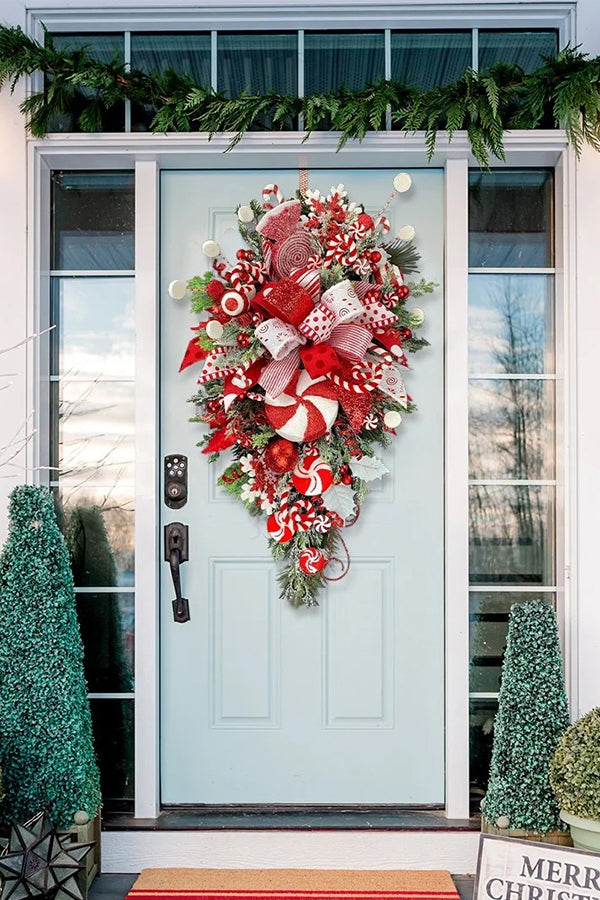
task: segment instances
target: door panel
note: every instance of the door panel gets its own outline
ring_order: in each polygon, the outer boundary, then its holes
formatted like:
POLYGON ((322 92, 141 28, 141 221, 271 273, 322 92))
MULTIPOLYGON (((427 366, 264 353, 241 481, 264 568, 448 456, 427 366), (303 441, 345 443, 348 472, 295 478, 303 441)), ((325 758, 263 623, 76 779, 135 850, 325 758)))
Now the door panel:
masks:
MULTIPOLYGON (((239 245, 235 207, 261 195, 264 184, 276 180, 286 197, 293 196, 299 180, 296 171, 163 172, 161 222, 162 263, 161 286, 162 454, 181 453, 189 458, 189 501, 181 511, 163 508, 163 521, 189 523, 190 561, 182 566, 183 594, 190 599, 191 622, 173 623, 170 603, 173 593, 167 564, 163 564, 161 640, 162 799, 164 803, 394 803, 444 803, 443 518, 443 308, 441 290, 414 303, 424 307, 427 317, 423 334, 433 345, 410 359, 414 366, 405 381, 420 410, 405 420, 384 458, 392 474, 373 486, 356 526, 344 531, 352 562, 348 576, 326 589, 317 608, 293 608, 279 599, 275 568, 267 548, 264 520, 254 519, 214 483, 225 462, 210 465, 195 445, 204 430, 187 421, 192 412, 185 399, 194 393, 198 367, 176 372, 195 319, 186 303, 170 300, 165 288, 174 278, 187 279, 210 268, 200 248, 208 237, 217 239, 230 259, 239 245)), ((415 226, 424 277, 442 284, 443 173, 439 170, 415 170, 411 192, 397 196, 388 209, 393 233, 407 223, 415 226)), ((309 184, 325 191, 344 181, 352 198, 378 214, 391 193, 394 170, 331 170, 310 172, 309 184)))

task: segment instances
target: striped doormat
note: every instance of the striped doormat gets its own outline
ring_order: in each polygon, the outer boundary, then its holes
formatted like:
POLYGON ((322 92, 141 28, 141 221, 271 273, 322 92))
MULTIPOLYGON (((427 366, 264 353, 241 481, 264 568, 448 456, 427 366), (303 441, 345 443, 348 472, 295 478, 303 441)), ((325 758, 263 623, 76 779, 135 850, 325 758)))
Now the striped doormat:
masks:
POLYGON ((445 871, 388 870, 384 871, 351 870, 273 869, 259 870, 203 869, 144 869, 133 886, 126 900, 220 900, 324 900, 407 900, 458 900, 458 895, 449 873, 445 871))

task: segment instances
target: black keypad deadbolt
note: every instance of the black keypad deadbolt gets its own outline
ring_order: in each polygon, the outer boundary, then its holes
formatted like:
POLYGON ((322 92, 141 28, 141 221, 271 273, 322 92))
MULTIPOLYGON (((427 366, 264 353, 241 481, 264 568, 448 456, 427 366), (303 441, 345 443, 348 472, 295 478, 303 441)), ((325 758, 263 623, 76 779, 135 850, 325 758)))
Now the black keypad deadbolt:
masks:
POLYGON ((164 462, 164 501, 167 507, 174 509, 180 509, 186 504, 188 497, 188 480, 187 476, 188 468, 188 458, 180 454, 173 454, 165 457, 164 462))

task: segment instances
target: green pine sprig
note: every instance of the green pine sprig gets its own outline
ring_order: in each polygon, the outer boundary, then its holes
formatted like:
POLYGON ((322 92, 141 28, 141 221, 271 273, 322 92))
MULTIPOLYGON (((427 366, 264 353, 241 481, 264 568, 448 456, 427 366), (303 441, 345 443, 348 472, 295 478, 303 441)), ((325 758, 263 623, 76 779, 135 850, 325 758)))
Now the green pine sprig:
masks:
POLYGON ((556 58, 543 58, 539 67, 528 75, 517 65, 499 63, 480 73, 468 68, 457 81, 424 92, 395 81, 383 80, 355 92, 346 88, 301 98, 273 93, 229 97, 194 82, 190 75, 168 71, 147 73, 127 67, 119 56, 108 62, 98 62, 86 48, 56 49, 49 33, 42 44, 27 36, 20 27, 0 26, 0 86, 7 84, 12 91, 21 78, 39 71, 45 75, 45 87, 28 95, 21 105, 32 134, 40 138, 49 131, 56 116, 77 110, 77 124, 84 132, 101 130, 106 113, 127 100, 140 105, 152 116, 151 129, 156 132, 195 131, 233 134, 228 149, 232 149, 247 131, 258 128, 285 129, 301 118, 307 137, 316 130, 339 131, 339 150, 349 139, 361 141, 369 131, 385 129, 389 109, 394 128, 409 133, 424 131, 428 158, 434 155, 438 133, 445 132, 451 140, 457 131, 466 132, 475 160, 487 167, 492 156, 504 160, 504 131, 511 129, 532 129, 551 126, 564 129, 578 156, 585 143, 600 151, 600 57, 591 58, 577 48, 566 47, 556 58))

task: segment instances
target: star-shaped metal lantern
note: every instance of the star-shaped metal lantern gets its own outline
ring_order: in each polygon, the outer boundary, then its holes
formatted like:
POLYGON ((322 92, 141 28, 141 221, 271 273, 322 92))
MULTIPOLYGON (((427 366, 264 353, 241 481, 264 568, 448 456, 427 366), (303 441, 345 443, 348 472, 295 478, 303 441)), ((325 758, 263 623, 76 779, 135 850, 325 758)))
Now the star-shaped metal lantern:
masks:
POLYGON ((48 824, 46 812, 42 812, 24 824, 13 823, 8 846, 0 857, 0 874, 2 881, 0 900, 27 900, 31 898, 47 898, 51 900, 83 900, 76 878, 85 857, 92 849, 94 843, 72 843, 70 834, 60 834, 48 824))

